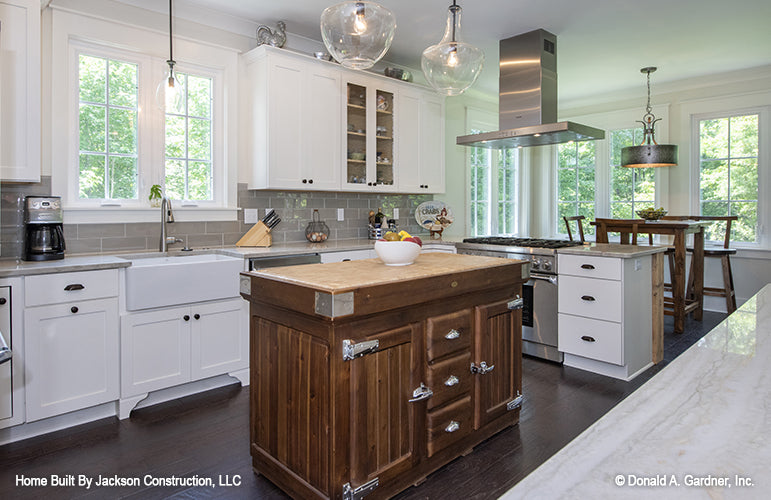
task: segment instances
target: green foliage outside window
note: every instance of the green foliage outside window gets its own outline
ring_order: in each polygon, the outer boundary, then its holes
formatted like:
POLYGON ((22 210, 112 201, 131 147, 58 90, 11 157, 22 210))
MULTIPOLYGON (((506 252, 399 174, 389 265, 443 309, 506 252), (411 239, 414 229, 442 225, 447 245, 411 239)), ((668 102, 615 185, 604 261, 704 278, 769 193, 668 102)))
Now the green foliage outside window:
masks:
POLYGON ((642 209, 655 206, 655 168, 629 168, 621 166, 621 150, 625 147, 639 145, 642 141, 643 132, 641 127, 611 131, 609 135, 610 147, 611 187, 610 195, 611 218, 637 218, 636 211, 642 209))
MULTIPOLYGON (((717 216, 737 216, 740 218, 732 224, 731 241, 755 242, 757 238, 758 170, 758 147, 759 141, 758 114, 701 120, 699 124, 700 188, 700 209, 702 215, 717 216)), ((706 233, 707 240, 722 241, 725 229, 725 224, 713 224, 706 233)))
MULTIPOLYGON (((593 220, 595 216, 595 158, 596 150, 594 141, 564 143, 558 146, 558 197, 557 218, 555 224, 556 234, 566 234, 566 228, 562 217, 570 217, 583 214, 588 220, 593 220)), ((585 223, 584 228, 585 234, 594 234, 594 227, 585 223)), ((575 234, 579 234, 575 226, 570 229, 575 234)))
POLYGON ((137 135, 138 125, 137 68, 135 64, 80 54, 79 62, 79 198, 84 199, 137 199, 137 135))

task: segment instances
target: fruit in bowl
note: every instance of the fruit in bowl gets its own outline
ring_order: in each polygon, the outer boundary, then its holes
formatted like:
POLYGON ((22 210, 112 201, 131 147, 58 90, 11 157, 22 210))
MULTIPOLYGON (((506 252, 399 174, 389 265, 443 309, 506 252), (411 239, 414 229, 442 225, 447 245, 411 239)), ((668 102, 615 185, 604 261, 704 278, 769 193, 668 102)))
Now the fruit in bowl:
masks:
POLYGON ((656 209, 651 207, 651 208, 642 209, 637 211, 636 212, 639 217, 648 220, 659 220, 668 213, 663 207, 656 209))
POLYGON ((403 266, 412 264, 421 252, 421 245, 413 241, 389 241, 382 239, 375 242, 374 248, 377 255, 385 265, 392 266, 403 266))

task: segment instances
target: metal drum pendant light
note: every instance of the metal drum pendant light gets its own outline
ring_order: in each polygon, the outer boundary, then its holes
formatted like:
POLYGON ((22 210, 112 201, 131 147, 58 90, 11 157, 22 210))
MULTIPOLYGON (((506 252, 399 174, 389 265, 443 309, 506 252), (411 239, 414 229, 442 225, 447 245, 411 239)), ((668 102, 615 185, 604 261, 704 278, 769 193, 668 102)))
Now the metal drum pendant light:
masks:
POLYGON ((390 47, 393 39, 396 27, 395 17, 392 12, 376 3, 367 1, 352 1, 337 4, 329 7, 323 11, 320 20, 322 38, 329 53, 344 67, 355 69, 366 69, 370 68, 383 57, 390 47))
POLYGON ((169 59, 166 61, 168 65, 168 70, 164 78, 159 84, 156 90, 156 102, 159 108, 171 111, 177 111, 181 110, 183 95, 183 89, 174 69, 175 62, 173 58, 172 5, 173 0, 169 0, 169 59))
POLYGON ((481 72, 484 61, 484 54, 480 49, 461 41, 460 34, 461 7, 454 0, 448 11, 447 23, 444 35, 439 43, 431 46, 424 50, 421 59, 421 66, 428 83, 439 92, 449 96, 459 95, 469 88, 476 80, 481 72))
POLYGON ((647 75, 647 100, 646 113, 639 122, 643 124, 644 138, 642 143, 638 146, 626 147, 621 149, 621 165, 625 167, 637 168, 675 166, 678 162, 678 145, 660 145, 656 143, 654 135, 654 127, 656 122, 662 120, 653 116, 650 100, 650 74, 656 71, 657 67, 647 67, 640 70, 647 75))

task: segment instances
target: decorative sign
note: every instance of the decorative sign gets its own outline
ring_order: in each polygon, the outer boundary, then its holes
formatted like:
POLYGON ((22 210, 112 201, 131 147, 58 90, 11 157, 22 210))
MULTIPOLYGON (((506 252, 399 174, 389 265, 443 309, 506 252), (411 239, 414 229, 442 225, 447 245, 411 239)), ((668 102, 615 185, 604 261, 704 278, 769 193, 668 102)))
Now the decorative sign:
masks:
POLYGON ((454 217, 451 208, 443 202, 439 201, 427 201, 419 205, 416 210, 415 215, 418 224, 430 231, 432 238, 436 237, 441 238, 442 231, 454 221, 454 217))

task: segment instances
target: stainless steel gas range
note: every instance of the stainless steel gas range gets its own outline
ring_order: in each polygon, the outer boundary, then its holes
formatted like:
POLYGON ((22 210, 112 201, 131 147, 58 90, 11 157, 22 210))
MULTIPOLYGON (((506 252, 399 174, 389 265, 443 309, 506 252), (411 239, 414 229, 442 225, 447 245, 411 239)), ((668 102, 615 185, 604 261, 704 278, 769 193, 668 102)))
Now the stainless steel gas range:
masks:
POLYGON ((523 287, 524 305, 522 319, 523 353, 561 363, 564 355, 557 350, 557 307, 558 293, 557 258, 556 249, 583 244, 571 241, 527 238, 494 237, 466 238, 456 245, 457 253, 524 260, 531 261, 530 279, 523 287))

